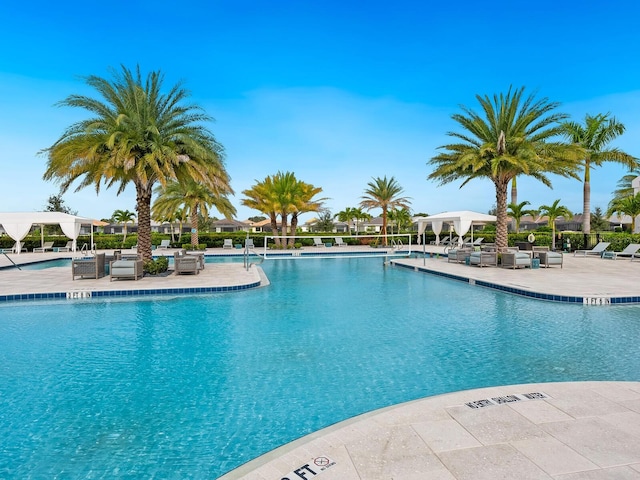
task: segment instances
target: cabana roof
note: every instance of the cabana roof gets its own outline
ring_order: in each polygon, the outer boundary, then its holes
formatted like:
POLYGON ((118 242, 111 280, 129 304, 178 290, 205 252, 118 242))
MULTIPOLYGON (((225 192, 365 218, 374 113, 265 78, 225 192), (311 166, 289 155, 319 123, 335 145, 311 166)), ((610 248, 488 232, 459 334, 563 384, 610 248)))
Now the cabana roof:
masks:
POLYGON ((426 228, 427 224, 431 224, 433 230, 436 235, 436 244, 439 244, 439 235, 442 229, 443 222, 453 225, 455 232, 461 238, 471 229, 473 235, 472 225, 481 225, 497 221, 497 216, 470 211, 454 211, 452 212, 445 212, 425 217, 415 217, 414 221, 418 223, 418 235, 422 235, 426 228))
POLYGON ((20 242, 29 232, 33 225, 60 225, 64 235, 73 240, 73 251, 76 251, 76 242, 80 231, 81 225, 92 225, 95 220, 59 212, 12 212, 8 213, 0 213, 0 223, 5 231, 11 238, 17 242, 18 252, 20 252, 20 242))

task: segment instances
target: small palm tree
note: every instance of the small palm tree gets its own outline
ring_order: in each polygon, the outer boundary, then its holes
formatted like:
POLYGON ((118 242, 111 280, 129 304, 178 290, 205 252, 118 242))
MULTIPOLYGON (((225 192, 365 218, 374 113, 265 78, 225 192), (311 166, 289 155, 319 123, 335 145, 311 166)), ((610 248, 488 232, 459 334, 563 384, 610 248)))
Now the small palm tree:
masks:
POLYGON ((607 216, 610 216, 616 213, 620 216, 625 215, 629 215, 632 220, 632 233, 636 231, 637 218, 640 214, 640 193, 628 196, 623 198, 615 199, 611 203, 607 212, 607 216))
POLYGON ((570 210, 565 206, 559 205, 561 199, 556 199, 553 204, 549 206, 545 205, 540 206, 539 211, 540 215, 548 217, 548 221, 552 228, 552 248, 554 251, 556 247, 555 240, 555 223, 558 217, 563 217, 570 220, 573 216, 570 210))
POLYGON ((214 207, 222 214, 231 218, 236 212, 228 197, 233 192, 227 183, 219 182, 213 190, 206 184, 198 182, 192 179, 185 179, 180 182, 176 181, 168 183, 165 187, 157 186, 155 192, 158 196, 152 207, 154 217, 158 218, 171 213, 182 207, 188 211, 191 223, 191 244, 195 249, 199 243, 199 214, 207 216, 210 208, 214 207))
MULTIPOLYGON (((405 208, 400 209, 392 209, 389 213, 389 218, 395 225, 397 229, 397 233, 399 234, 401 229, 406 227, 407 225, 411 225, 411 214, 409 210, 405 208)), ((393 234, 393 227, 392 232, 393 234)))
POLYGON ((349 226, 350 222, 356 218, 356 208, 346 207, 345 209, 337 213, 334 217, 335 218, 339 220, 341 222, 347 223, 347 227, 349 228, 349 226))
POLYGON ((132 224, 135 220, 135 213, 128 210, 115 210, 112 216, 113 221, 119 224, 123 224, 123 236, 122 245, 124 246, 126 240, 127 232, 127 223, 131 222, 132 224))
POLYGON ((614 199, 622 199, 635 194, 634 189, 632 183, 636 178, 640 176, 640 169, 635 169, 626 174, 619 180, 617 184, 617 189, 613 193, 613 199, 609 205, 610 207, 614 199))
POLYGON ((523 201, 518 204, 514 204, 512 203, 508 204, 508 215, 512 217, 515 221, 515 227, 516 233, 519 233, 520 225, 522 217, 526 215, 537 216, 538 211, 531 209, 524 208, 531 203, 527 201, 523 201))
POLYGON ((562 127, 562 133, 574 144, 583 149, 584 154, 582 159, 584 171, 583 196, 583 233, 590 233, 590 205, 591 199, 590 172, 592 167, 600 166, 605 162, 616 162, 635 170, 639 166, 637 159, 617 148, 608 148, 609 144, 616 138, 624 133, 625 129, 623 124, 607 114, 600 114, 594 116, 586 115, 584 125, 574 122, 563 122, 562 127))
POLYGON ((388 178, 386 176, 383 178, 374 178, 373 181, 368 183, 368 187, 365 191, 360 204, 362 208, 369 210, 376 208, 382 208, 382 228, 384 239, 383 241, 385 246, 387 245, 387 227, 388 213, 390 209, 399 208, 409 208, 410 202, 410 197, 401 197, 403 190, 394 177, 388 178))

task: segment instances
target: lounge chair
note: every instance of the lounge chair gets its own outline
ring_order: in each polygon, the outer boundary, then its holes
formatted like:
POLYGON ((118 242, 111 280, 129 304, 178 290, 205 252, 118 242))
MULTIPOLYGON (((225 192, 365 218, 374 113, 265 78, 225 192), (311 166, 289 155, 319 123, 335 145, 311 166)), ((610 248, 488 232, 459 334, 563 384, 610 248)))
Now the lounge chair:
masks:
POLYGON ((73 241, 68 241, 66 245, 63 247, 57 247, 57 251, 60 252, 69 252, 72 250, 73 246, 73 241))
POLYGON ((602 254, 610 244, 610 242, 600 242, 590 250, 578 250, 574 251, 574 256, 581 255, 579 256, 595 255, 602 256, 602 254))
POLYGON ((167 249, 171 247, 170 242, 170 240, 166 239, 165 240, 161 240, 161 242, 157 247, 157 249, 167 249))
POLYGON ((76 277, 97 279, 105 276, 105 253, 99 253, 92 257, 88 257, 75 259, 72 260, 72 280, 76 280, 76 277))
MULTIPOLYGON (((0 249, 0 253, 4 254, 7 253, 18 253, 18 246, 17 248, 18 243, 17 242, 10 248, 4 248, 0 249)), ((23 244, 20 249, 21 252, 28 252, 28 250, 23 244)))
POLYGON ((540 266, 547 268, 552 265, 559 265, 563 268, 563 260, 564 256, 561 252, 545 251, 541 251, 537 254, 540 261, 540 266))
POLYGON ((254 240, 251 238, 249 238, 245 240, 245 248, 252 249, 254 249, 254 240))
POLYGON ((335 245, 338 246, 345 246, 348 244, 344 242, 342 237, 336 237, 334 238, 335 242, 335 245))
POLYGON ((110 262, 110 282, 114 279, 132 279, 137 280, 143 277, 144 274, 143 269, 143 262, 141 259, 129 260, 122 259, 110 262))
POLYGON ((37 247, 33 249, 33 252, 43 253, 47 251, 53 251, 53 246, 54 242, 52 241, 50 242, 44 242, 44 243, 41 247, 37 247))
POLYGON ((611 251, 603 252, 602 256, 603 258, 616 259, 619 257, 629 257, 633 259, 635 254, 640 250, 640 244, 631 243, 620 252, 611 251))
POLYGON ((320 237, 314 237, 313 239, 315 248, 316 247, 324 247, 325 245, 320 237))
POLYGON ((233 240, 231 239, 224 239, 223 248, 224 249, 232 249, 233 247, 233 240))

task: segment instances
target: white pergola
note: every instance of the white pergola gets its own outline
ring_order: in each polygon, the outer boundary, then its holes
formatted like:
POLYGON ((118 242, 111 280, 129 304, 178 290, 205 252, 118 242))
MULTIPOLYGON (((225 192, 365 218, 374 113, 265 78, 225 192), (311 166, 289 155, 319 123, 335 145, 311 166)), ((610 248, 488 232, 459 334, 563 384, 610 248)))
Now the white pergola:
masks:
POLYGON ((465 234, 471 229, 471 235, 473 239, 473 225, 483 225, 497 220, 497 216, 470 211, 454 211, 452 212, 445 212, 425 217, 415 217, 413 220, 418 223, 418 237, 424 234, 427 224, 431 224, 432 229, 436 235, 436 245, 440 244, 440 235, 444 222, 453 226, 455 232, 459 237, 460 244, 465 234))
MULTIPOLYGON (((21 251, 21 241, 29 232, 33 225, 52 225, 59 224, 64 234, 73 241, 72 251, 76 252, 77 244, 77 239, 82 225, 91 225, 91 234, 93 235, 93 219, 81 217, 59 212, 12 212, 10 213, 0 213, 0 223, 5 231, 16 243, 16 251, 19 255, 21 251)), ((42 233, 41 242, 41 247, 44 242, 44 236, 42 233)), ((90 243, 93 244, 93 237, 90 243)))

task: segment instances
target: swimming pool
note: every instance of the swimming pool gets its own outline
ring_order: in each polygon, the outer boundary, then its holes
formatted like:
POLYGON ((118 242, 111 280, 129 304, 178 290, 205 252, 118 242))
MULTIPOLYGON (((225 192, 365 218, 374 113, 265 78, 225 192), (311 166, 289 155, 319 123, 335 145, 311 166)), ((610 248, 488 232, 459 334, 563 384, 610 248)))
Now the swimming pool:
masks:
POLYGON ((266 261, 262 266, 272 282, 270 287, 228 294, 133 300, 88 301, 0 305, 0 467, 0 478, 213 478, 277 446, 338 421, 381 407, 429 395, 498 384, 583 380, 640 380, 640 306, 597 308, 529 300, 399 268, 383 267, 381 259, 351 258, 266 261))

